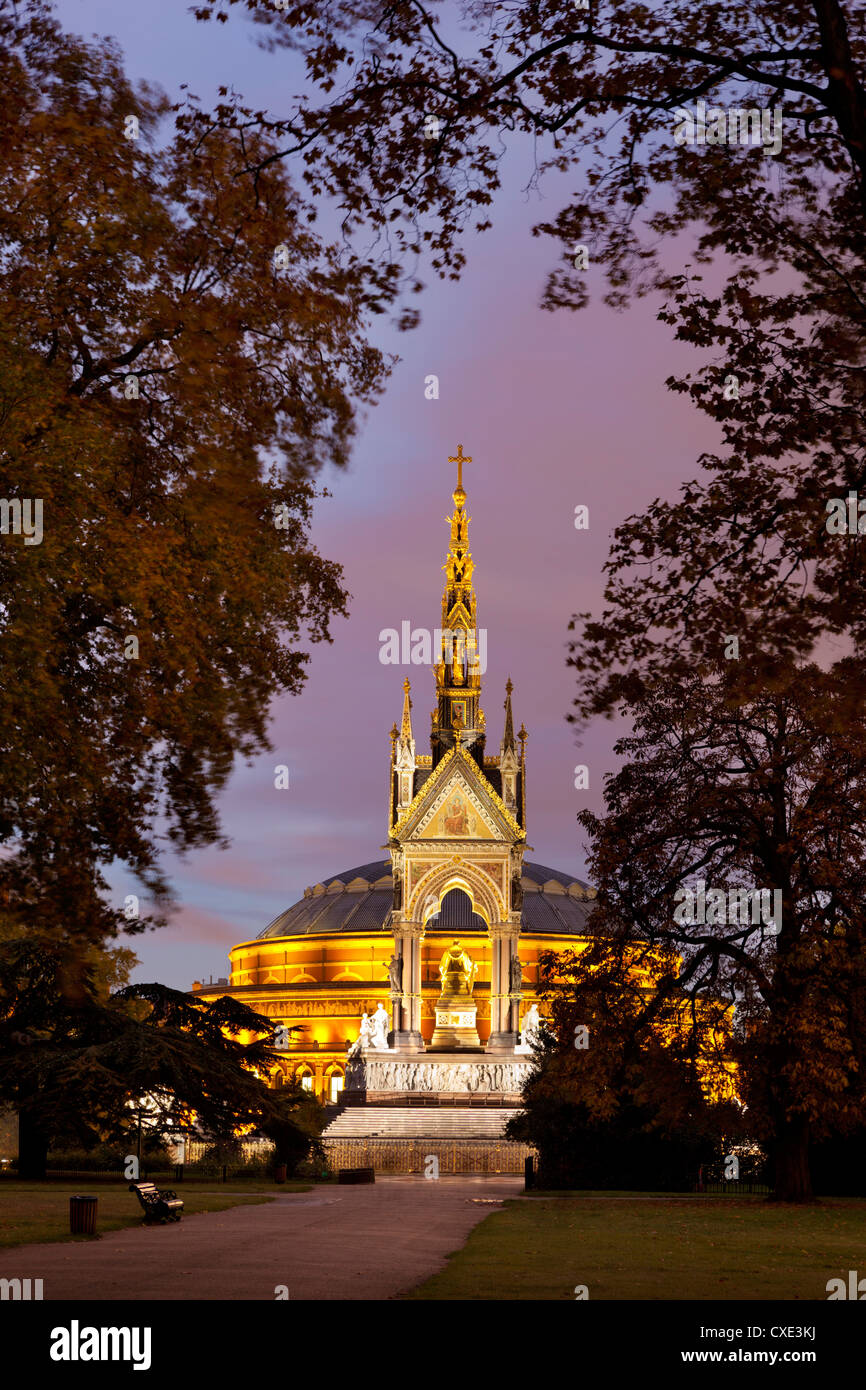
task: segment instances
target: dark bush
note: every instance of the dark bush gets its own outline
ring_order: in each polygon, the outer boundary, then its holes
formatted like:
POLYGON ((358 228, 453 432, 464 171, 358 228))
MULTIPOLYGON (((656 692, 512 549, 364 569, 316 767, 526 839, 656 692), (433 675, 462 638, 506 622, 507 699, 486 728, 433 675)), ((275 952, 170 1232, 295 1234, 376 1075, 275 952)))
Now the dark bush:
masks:
POLYGON ((810 1165, 814 1191, 817 1196, 866 1196, 866 1130, 860 1130, 849 1136, 832 1138, 822 1143, 810 1146, 810 1165))

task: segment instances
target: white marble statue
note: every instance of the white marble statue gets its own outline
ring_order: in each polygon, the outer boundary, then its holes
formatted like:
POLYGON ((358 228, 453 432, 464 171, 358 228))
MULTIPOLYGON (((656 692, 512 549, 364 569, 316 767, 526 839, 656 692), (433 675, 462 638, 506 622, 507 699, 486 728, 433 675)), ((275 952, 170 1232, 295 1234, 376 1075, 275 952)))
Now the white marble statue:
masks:
POLYGON ((522 1026, 521 1041, 516 1050, 521 1054, 530 1055, 533 1049, 541 1040, 541 1020, 537 1005, 533 1003, 524 1017, 522 1026))
POLYGON ((371 1045, 373 1029, 373 1023, 371 1017, 364 1011, 361 1017, 359 1033, 358 1037, 349 1049, 347 1056, 352 1059, 357 1056, 367 1047, 371 1045))
POLYGON ((388 1035, 390 1024, 389 1015, 381 1001, 372 1017, 372 1032, 369 1045, 373 1050, 385 1051, 389 1050, 388 1035))

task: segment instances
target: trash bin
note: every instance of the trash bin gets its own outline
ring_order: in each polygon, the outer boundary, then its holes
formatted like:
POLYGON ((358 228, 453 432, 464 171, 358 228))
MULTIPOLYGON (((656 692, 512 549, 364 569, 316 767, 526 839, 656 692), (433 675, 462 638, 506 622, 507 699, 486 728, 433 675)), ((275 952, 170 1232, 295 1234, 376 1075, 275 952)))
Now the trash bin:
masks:
POLYGON ((89 1195, 72 1195, 70 1199, 70 1234, 94 1235, 96 1231, 96 1224, 98 1197, 89 1195))
POLYGON ((278 1183, 284 1183, 287 1179, 287 1165, 285 1164, 275 1166, 275 1181, 278 1183))
POLYGON ((532 1156, 527 1156, 525 1159, 524 1169, 525 1181, 525 1191, 532 1190, 535 1184, 535 1175, 534 1160, 532 1156))

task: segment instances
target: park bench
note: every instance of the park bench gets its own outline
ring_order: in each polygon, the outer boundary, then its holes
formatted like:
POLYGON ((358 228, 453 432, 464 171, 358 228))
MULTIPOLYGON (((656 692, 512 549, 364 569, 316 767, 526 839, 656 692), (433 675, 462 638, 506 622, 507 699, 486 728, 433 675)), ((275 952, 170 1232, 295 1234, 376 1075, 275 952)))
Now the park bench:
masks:
POLYGON ((151 1182, 140 1181, 129 1184, 129 1190, 135 1192, 144 1211, 146 1223, 169 1221, 180 1221, 184 1204, 182 1199, 177 1198, 176 1193, 169 1189, 160 1190, 151 1182))

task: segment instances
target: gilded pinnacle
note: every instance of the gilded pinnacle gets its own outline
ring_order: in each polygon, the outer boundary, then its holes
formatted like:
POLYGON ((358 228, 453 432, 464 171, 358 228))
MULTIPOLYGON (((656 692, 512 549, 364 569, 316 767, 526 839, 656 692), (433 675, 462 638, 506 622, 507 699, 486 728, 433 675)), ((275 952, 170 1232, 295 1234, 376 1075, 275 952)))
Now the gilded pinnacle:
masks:
POLYGON ((408 676, 404 681, 404 701, 401 721, 400 738, 405 742, 412 739, 411 714, 412 703, 409 695, 410 689, 410 682, 408 676))

